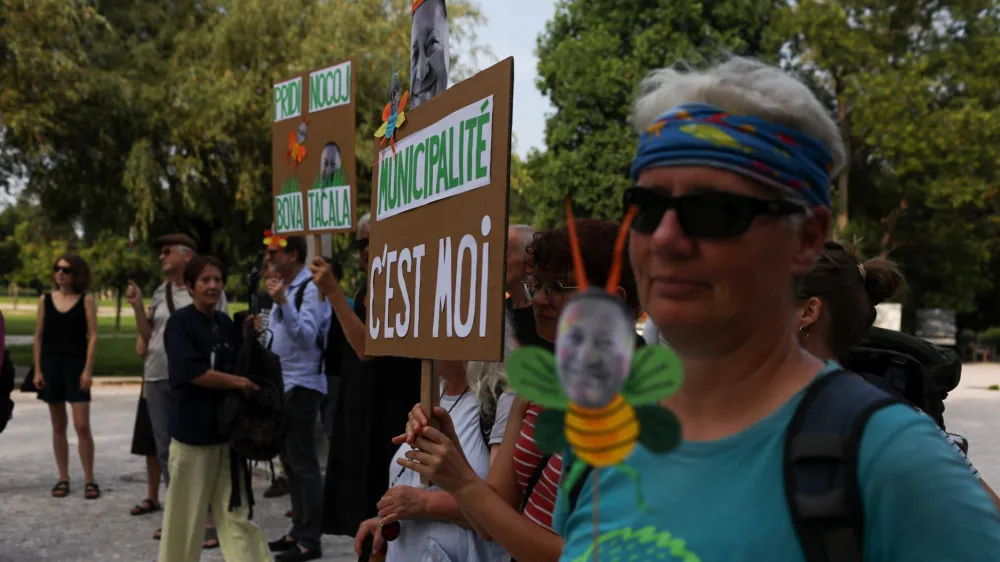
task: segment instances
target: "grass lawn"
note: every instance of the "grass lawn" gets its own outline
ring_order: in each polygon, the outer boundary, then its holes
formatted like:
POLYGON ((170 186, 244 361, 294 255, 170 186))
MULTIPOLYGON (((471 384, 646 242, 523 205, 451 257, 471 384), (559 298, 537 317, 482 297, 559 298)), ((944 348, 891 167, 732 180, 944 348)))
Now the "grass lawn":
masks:
MULTIPOLYGON (((143 360, 135 354, 135 338, 104 338, 99 340, 94 369, 94 376, 122 375, 137 376, 142 374, 143 366, 143 360)), ((33 363, 31 346, 10 346, 11 358, 15 366, 29 366, 33 363)))
MULTIPOLYGON (((137 334, 134 317, 121 316, 121 329, 116 331, 114 327, 115 317, 98 317, 99 338, 94 369, 95 376, 121 375, 136 376, 142 374, 143 362, 135 353, 135 338, 137 334)), ((4 315, 6 335, 34 335, 35 314, 13 314, 9 313, 4 315)), ((19 346, 9 346, 13 363, 17 366, 30 366, 33 362, 31 345, 21 345, 19 346)), ((230 304, 230 314, 247 309, 247 305, 243 303, 230 304)))
MULTIPOLYGON (((7 335, 34 335, 35 319, 35 314, 13 314, 9 312, 4 315, 5 326, 7 335)), ((128 334, 136 334, 135 318, 131 316, 125 316, 123 315, 121 319, 121 327, 120 331, 116 331, 114 327, 115 323, 115 317, 98 316, 98 328, 99 334, 113 334, 117 333, 128 334)))

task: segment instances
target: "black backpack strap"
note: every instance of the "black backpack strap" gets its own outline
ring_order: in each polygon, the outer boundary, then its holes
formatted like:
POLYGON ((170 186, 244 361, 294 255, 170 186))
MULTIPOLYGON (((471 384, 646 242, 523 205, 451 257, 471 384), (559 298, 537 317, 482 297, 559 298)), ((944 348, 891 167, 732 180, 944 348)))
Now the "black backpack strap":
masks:
POLYGON ((164 285, 165 293, 165 298, 168 310, 171 315, 175 312, 175 306, 173 297, 172 292, 172 283, 168 279, 164 285))
POLYGON ((545 469, 552 455, 550 454, 545 454, 540 460, 528 481, 525 490, 523 494, 519 512, 523 514, 529 502, 532 493, 535 487, 542 476, 545 469))
POLYGON ((299 285, 296 289, 294 297, 294 303, 296 311, 300 311, 302 306, 304 297, 304 293, 309 282, 308 280, 299 285))
POLYGON ((840 370, 822 377, 809 386, 788 427, 784 451, 784 481, 787 501, 793 524, 807 562, 861 562, 863 558, 864 513, 857 474, 860 443, 867 420, 879 409, 902 401, 877 388, 852 372, 840 370))

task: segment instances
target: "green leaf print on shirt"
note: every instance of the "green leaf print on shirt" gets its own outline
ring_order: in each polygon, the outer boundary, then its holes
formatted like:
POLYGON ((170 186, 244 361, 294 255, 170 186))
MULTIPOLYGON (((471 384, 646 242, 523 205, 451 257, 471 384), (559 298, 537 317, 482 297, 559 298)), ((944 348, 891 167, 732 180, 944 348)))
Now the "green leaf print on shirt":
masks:
MULTIPOLYGON (((652 525, 636 530, 629 528, 609 532, 600 536, 598 543, 600 560, 608 562, 681 561, 686 562, 701 562, 698 557, 687 550, 685 540, 678 538, 674 538, 670 532, 656 530, 652 525)), ((590 562, 593 558, 594 545, 591 545, 586 551, 576 558, 573 562, 590 562)))

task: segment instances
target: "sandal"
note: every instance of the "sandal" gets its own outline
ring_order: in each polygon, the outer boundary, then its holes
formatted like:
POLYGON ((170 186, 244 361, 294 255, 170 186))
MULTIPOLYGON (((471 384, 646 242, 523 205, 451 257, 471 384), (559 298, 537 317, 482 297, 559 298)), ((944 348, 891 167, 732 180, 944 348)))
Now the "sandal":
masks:
POLYGON ((139 516, 160 511, 163 507, 158 502, 148 498, 134 506, 130 511, 131 516, 139 516))
POLYGON ((161 540, 162 532, 162 528, 157 530, 156 530, 153 535, 153 539, 158 541, 161 540))
POLYGON ((85 498, 89 500, 97 499, 101 497, 101 492, 98 486, 95 482, 90 482, 85 484, 85 498))
POLYGON ((58 498, 63 498, 70 494, 70 490, 69 485, 69 481, 65 480, 61 480, 51 489, 51 496, 58 498))
POLYGON ((218 538, 217 531, 215 527, 205 528, 205 538, 202 544, 202 548, 206 550, 214 549, 219 548, 220 544, 218 538))

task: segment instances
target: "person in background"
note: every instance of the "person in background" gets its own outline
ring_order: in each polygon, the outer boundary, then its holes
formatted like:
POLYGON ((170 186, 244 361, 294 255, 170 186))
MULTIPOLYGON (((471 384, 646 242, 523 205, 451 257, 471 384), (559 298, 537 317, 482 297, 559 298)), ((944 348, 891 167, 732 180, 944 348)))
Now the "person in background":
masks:
MULTIPOLYGON (((351 350, 345 348, 341 371, 341 383, 329 451, 325 485, 324 533, 354 537, 361 523, 377 514, 377 504, 388 489, 389 479, 385 469, 398 448, 391 441, 406 424, 410 407, 420 400, 420 360, 392 357, 370 357, 365 353, 367 306, 367 282, 359 290, 352 307, 328 264, 320 257, 310 266, 314 282, 331 305, 351 350)), ((353 246, 359 252, 361 270, 368 272, 368 251, 370 214, 366 214, 358 220, 357 238, 353 246)))
MULTIPOLYGON (((821 360, 836 361, 850 349, 860 343, 873 324, 877 315, 875 306, 901 294, 905 286, 905 278, 895 263, 883 258, 876 258, 861 262, 854 251, 840 242, 828 241, 809 274, 798 280, 796 294, 798 302, 799 325, 798 338, 802 347, 821 360)), ((967 461, 971 473, 975 475, 1000 512, 1000 498, 985 481, 962 449, 951 441, 947 433, 941 430, 942 436, 955 446, 956 451, 967 461)))
POLYGON ((5 323, 2 313, 0 313, 0 433, 3 432, 12 416, 14 404, 10 397, 15 385, 15 372, 13 366, 8 364, 8 357, 6 357, 5 336, 5 323))
MULTIPOLYGON (((192 303, 193 299, 184 281, 185 266, 196 256, 196 244, 190 236, 180 233, 175 233, 156 238, 153 243, 160 249, 159 255, 164 281, 154 290, 148 312, 144 305, 142 292, 135 283, 130 282, 125 298, 133 308, 138 333, 137 350, 141 344, 146 350, 143 373, 143 386, 163 481, 166 486, 170 486, 169 459, 170 436, 169 431, 172 402, 167 355, 164 347, 163 336, 167 322, 175 311, 192 303)), ((219 542, 210 513, 206 517, 203 547, 207 549, 218 548, 219 542)), ((221 292, 215 309, 224 314, 229 313, 225 293, 221 292)), ((152 538, 159 540, 163 530, 157 530, 152 538)))
MULTIPOLYGON (((654 454, 639 442, 626 460, 628 470, 596 470, 578 481, 578 494, 560 492, 553 525, 565 541, 560 560, 587 558, 595 547, 639 548, 658 540, 675 558, 708 562, 774 560, 834 559, 827 547, 851 554, 846 559, 879 562, 910 560, 994 561, 1000 551, 1000 519, 985 493, 930 419, 902 403, 876 409, 861 428, 855 462, 864 525, 822 529, 815 534, 799 535, 806 523, 795 526, 787 494, 786 441, 795 412, 814 381, 835 392, 856 389, 857 379, 834 374, 838 365, 818 359, 799 346, 795 280, 808 274, 827 241, 831 220, 829 185, 845 162, 845 149, 837 125, 809 88, 781 70, 754 60, 736 57, 704 70, 675 65, 652 72, 641 84, 632 122, 640 136, 624 207, 637 209, 628 246, 643 307, 683 366, 683 385, 661 404, 680 421, 681 442, 667 454, 654 454)), ((565 463, 575 462, 575 454, 565 452, 565 463)))
MULTIPOLYGON (((148 407, 145 395, 145 382, 141 387, 138 402, 131 446, 131 453, 145 458, 147 477, 147 490, 145 499, 131 508, 130 512, 131 516, 139 516, 160 511, 162 506, 159 500, 159 488, 161 480, 161 472, 159 460, 157 454, 156 444, 148 411, 148 407)), ((147 351, 143 340, 139 338, 136 344, 136 352, 138 356, 144 359, 147 351)))
MULTIPOLYGON (((381 552, 386 544, 380 530, 391 524, 399 524, 399 535, 385 547, 387 562, 403 562, 415 559, 428 560, 476 562, 498 562, 510 559, 495 543, 487 544, 469 526, 453 497, 433 484, 428 489, 421 485, 419 474, 400 465, 399 461, 411 455, 416 436, 404 432, 393 440, 399 447, 388 467, 390 487, 378 504, 379 515, 362 523, 355 538, 355 551, 360 557, 363 543, 368 534, 374 535, 373 552, 381 552)), ((477 475, 483 479, 490 469, 492 447, 484 437, 480 416, 480 403, 468 383, 467 370, 472 365, 457 361, 435 361, 434 366, 442 382, 439 410, 453 420, 449 431, 455 435, 463 456, 477 475)), ((487 435, 504 429, 493 426, 487 429, 487 435)), ((505 412, 499 418, 505 420, 505 412)))
MULTIPOLYGON (((534 439, 535 421, 542 412, 541 406, 515 398, 511 408, 505 434, 487 478, 483 481, 462 457, 460 443, 450 429, 453 425, 445 412, 436 412, 442 431, 428 429, 428 417, 419 407, 412 410, 407 430, 408 435, 423 435, 434 442, 436 452, 406 455, 424 464, 418 465, 404 459, 401 464, 426 476, 437 485, 452 494, 466 519, 483 539, 496 541, 518 562, 558 560, 564 542, 554 531, 552 517, 563 465, 561 454, 547 455, 540 450, 534 439)), ((533 307, 539 338, 545 348, 553 351, 559 317, 577 289, 568 229, 562 227, 538 233, 526 249, 531 260, 523 288, 533 307)), ((614 246, 620 226, 612 221, 582 219, 575 223, 587 277, 594 286, 602 286, 607 282, 614 260, 614 246)), ((627 256, 623 256, 622 271, 618 293, 635 316, 639 315, 637 291, 627 256)), ((643 344, 637 334, 637 345, 643 344)))
POLYGON ((57 259, 53 267, 54 290, 40 297, 36 319, 33 350, 34 358, 34 385, 39 389, 38 398, 48 403, 53 431, 53 446, 60 479, 50 493, 55 497, 66 497, 70 492, 68 466, 67 416, 65 403, 70 402, 85 482, 85 499, 98 499, 102 494, 94 478, 94 443, 90 423, 90 407, 92 378, 97 345, 97 305, 95 299, 87 293, 91 284, 91 273, 88 263, 78 255, 66 254, 57 259))
POLYGON ((508 228, 508 234, 506 264, 506 285, 507 297, 505 302, 507 311, 512 318, 515 335, 520 345, 544 345, 539 339, 536 328, 533 310, 530 299, 525 294, 522 285, 527 275, 527 270, 530 260, 527 249, 537 231, 532 227, 525 225, 513 225, 508 228))
POLYGON ((280 459, 288 479, 292 513, 292 526, 289 532, 269 545, 272 552, 281 552, 275 559, 282 562, 297 562, 322 558, 323 482, 317 451, 317 429, 321 405, 328 390, 327 379, 323 370, 323 328, 330 324, 330 305, 319 294, 310 272, 305 266, 307 243, 305 237, 293 236, 283 239, 275 235, 268 250, 268 259, 279 276, 266 280, 267 290, 274 302, 269 325, 273 338, 271 349, 280 359, 284 383, 288 430, 280 459))
POLYGON ((233 562, 262 562, 270 560, 267 543, 259 528, 249 520, 250 500, 246 492, 251 472, 231 450, 227 438, 219 433, 217 408, 224 391, 237 390, 250 393, 259 388, 247 378, 234 375, 236 328, 229 316, 216 309, 224 286, 220 263, 215 257, 195 256, 184 267, 184 282, 191 294, 192 304, 176 310, 169 318, 163 337, 171 386, 170 447, 169 463, 172 482, 167 491, 162 541, 160 545, 159 562, 193 562, 200 558, 203 515, 212 506, 224 559, 233 562))

